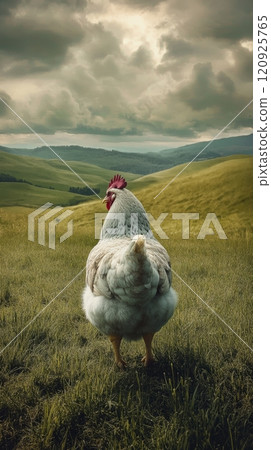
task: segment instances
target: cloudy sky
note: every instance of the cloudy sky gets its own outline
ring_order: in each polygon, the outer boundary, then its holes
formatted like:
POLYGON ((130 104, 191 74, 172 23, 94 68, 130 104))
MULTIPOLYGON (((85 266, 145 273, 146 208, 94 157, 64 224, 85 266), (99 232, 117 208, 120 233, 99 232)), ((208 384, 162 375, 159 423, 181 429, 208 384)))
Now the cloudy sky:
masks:
MULTIPOLYGON (((72 144, 120 149, 149 150, 171 147, 213 138, 252 98, 252 4, 251 0, 41 0, 0 0, 0 96, 38 133, 51 145, 72 144)), ((34 147, 41 144, 4 104, 0 101, 0 145, 34 147)), ((252 105, 241 114, 221 137, 248 134, 252 131, 252 105)))

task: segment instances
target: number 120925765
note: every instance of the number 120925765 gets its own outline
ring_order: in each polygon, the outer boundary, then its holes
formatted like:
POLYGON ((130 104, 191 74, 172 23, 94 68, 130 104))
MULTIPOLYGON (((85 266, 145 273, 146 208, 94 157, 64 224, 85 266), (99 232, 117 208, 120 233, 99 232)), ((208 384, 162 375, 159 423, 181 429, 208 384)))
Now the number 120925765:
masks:
POLYGON ((258 60, 257 65, 258 67, 257 72, 258 76, 257 80, 260 81, 267 81, 267 46, 268 42, 267 35, 267 16, 258 16, 258 28, 257 32, 258 38, 257 42, 258 44, 258 60))

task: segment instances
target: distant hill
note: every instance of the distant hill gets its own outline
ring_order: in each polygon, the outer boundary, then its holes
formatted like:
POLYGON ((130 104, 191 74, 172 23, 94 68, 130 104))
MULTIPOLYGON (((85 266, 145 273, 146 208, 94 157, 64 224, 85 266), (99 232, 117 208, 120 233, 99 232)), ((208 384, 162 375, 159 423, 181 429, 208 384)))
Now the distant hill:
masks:
MULTIPOLYGON (((161 213, 169 213, 163 222, 162 228, 170 237, 168 245, 172 245, 172 251, 178 247, 181 255, 183 251, 181 236, 181 223, 177 220, 172 220, 172 213, 199 212, 199 220, 190 220, 191 235, 197 235, 207 213, 214 212, 217 216, 228 238, 247 238, 252 235, 252 190, 253 180, 252 176, 253 166, 252 156, 232 156, 197 162, 191 165, 164 190, 158 198, 153 199, 165 186, 171 180, 184 168, 185 164, 153 174, 141 177, 129 182, 128 186, 142 202, 146 211, 152 214, 156 220, 161 213)), ((74 208, 77 212, 79 223, 87 227, 89 223, 90 217, 94 217, 94 212, 104 212, 103 205, 96 198, 90 203, 79 205, 74 208)))
MULTIPOLYGON (((159 152, 136 153, 128 152, 122 152, 115 150, 105 150, 101 148, 89 148, 77 146, 52 146, 53 150, 65 161, 75 161, 82 162, 98 166, 112 171, 127 172, 145 175, 160 171, 191 161, 209 142, 198 143, 171 149, 166 149, 159 152)), ((197 159, 198 161, 240 154, 247 155, 252 155, 253 149, 253 134, 246 136, 241 136, 221 139, 213 141, 202 153, 197 159)), ((0 151, 15 155, 31 156, 32 158, 53 159, 57 158, 50 149, 44 146, 32 149, 9 148, 0 146, 0 151)))
MULTIPOLYGON (((0 184, 0 206, 39 206, 44 202, 50 201, 54 203, 59 203, 63 206, 72 205, 97 198, 90 190, 88 195, 82 195, 82 191, 85 186, 60 160, 48 160, 10 154, 0 151, 0 165, 1 169, 0 184)), ((103 197, 108 183, 113 174, 112 171, 83 162, 73 161, 70 164, 74 171, 80 175, 93 190, 100 192, 100 197, 103 197)), ((138 174, 122 172, 128 182, 138 178, 138 174)))
MULTIPOLYGON (((178 212, 197 211, 203 214, 214 211, 219 214, 227 225, 228 230, 232 231, 238 220, 238 230, 251 228, 251 220, 250 213, 251 207, 252 171, 252 157, 244 154, 193 162, 155 201, 154 198, 169 181, 185 167, 185 163, 166 170, 143 176, 136 174, 121 172, 128 182, 128 188, 135 192, 146 208, 157 218, 160 212, 178 212)), ((47 160, 9 154, 0 151, 1 176, 0 181, 0 206, 22 206, 37 207, 49 201, 56 205, 69 206, 87 202, 83 208, 87 216, 92 209, 92 205, 99 211, 104 211, 104 206, 95 195, 82 195, 77 192, 70 192, 70 188, 79 187, 84 188, 84 184, 59 160, 47 160)), ((70 162, 71 167, 94 189, 100 189, 100 197, 104 196, 108 183, 115 172, 82 162, 70 162)))
MULTIPOLYGON (((159 153, 149 153, 145 154, 120 152, 115 150, 105 150, 101 148, 89 148, 77 146, 52 146, 53 150, 63 159, 66 161, 77 161, 89 163, 106 169, 121 172, 129 172, 143 174, 147 174, 164 169, 165 168, 172 167, 172 163, 168 163, 159 153)), ((32 149, 12 149, 5 147, 0 147, 0 151, 4 151, 11 154, 29 156, 33 158, 52 159, 57 159, 53 152, 45 146, 32 149)))
POLYGON ((198 161, 208 159, 219 157, 241 154, 246 155, 252 155, 253 151, 253 134, 250 135, 227 138, 216 140, 209 144, 210 141, 201 142, 190 145, 184 146, 177 148, 167 149, 160 152, 164 158, 174 158, 178 159, 180 163, 186 162, 192 159, 191 157, 192 153, 196 155, 202 150, 204 150, 197 158, 198 161), (203 148, 209 145, 206 149, 203 148))

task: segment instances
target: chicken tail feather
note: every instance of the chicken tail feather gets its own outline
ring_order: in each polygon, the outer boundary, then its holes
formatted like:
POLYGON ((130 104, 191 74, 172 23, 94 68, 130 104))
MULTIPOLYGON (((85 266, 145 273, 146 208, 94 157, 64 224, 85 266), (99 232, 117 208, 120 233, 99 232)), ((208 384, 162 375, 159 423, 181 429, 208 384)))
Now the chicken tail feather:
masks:
POLYGON ((138 237, 134 247, 134 251, 137 253, 143 253, 145 250, 145 239, 142 235, 138 237))

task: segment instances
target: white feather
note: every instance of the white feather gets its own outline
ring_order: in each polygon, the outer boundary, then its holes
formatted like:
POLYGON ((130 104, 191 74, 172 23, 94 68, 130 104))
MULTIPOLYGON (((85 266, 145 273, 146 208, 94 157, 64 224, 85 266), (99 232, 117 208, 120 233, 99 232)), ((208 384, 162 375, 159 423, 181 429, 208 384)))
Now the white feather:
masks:
POLYGON ((171 274, 169 257, 164 247, 154 238, 143 206, 133 194, 126 189, 110 189, 116 197, 109 213, 120 213, 125 214, 125 227, 119 233, 118 220, 109 220, 109 214, 105 219, 99 243, 93 248, 88 257, 86 275, 87 285, 83 293, 83 308, 89 321, 102 332, 108 335, 119 335, 129 340, 138 339, 147 333, 153 333, 160 330, 172 316, 177 302, 177 295, 171 286, 171 274), (132 215, 137 214, 138 227, 134 227, 132 215))
POLYGON ((89 321, 103 333, 107 335, 113 335, 115 334, 123 336, 126 340, 136 340, 141 338, 143 334, 159 331, 163 325, 165 325, 172 315, 176 306, 177 300, 177 294, 172 288, 165 294, 155 296, 150 300, 146 302, 139 308, 137 304, 127 304, 118 299, 110 300, 103 296, 95 296, 87 285, 83 293, 83 308, 89 321))

